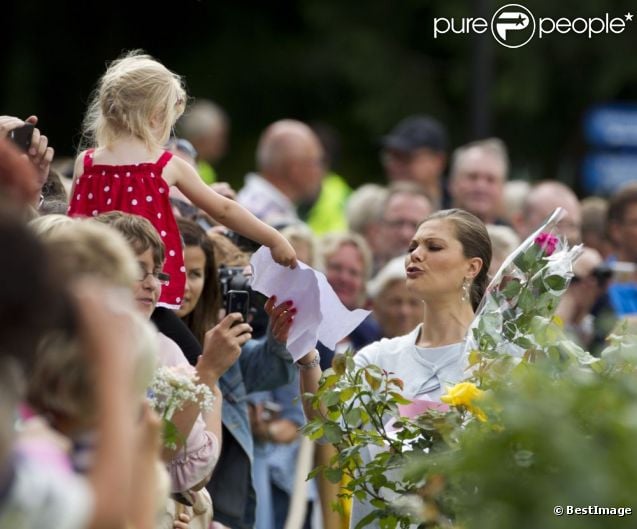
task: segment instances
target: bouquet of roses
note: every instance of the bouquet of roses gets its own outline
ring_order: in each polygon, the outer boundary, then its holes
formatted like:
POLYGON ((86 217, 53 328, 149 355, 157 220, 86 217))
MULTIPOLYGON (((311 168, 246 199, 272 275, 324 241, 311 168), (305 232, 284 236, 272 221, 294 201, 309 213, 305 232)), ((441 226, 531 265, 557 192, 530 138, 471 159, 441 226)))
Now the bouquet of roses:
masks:
POLYGON ((151 404, 162 420, 164 432, 164 445, 170 449, 175 449, 180 437, 179 431, 171 420, 175 412, 182 409, 185 405, 196 402, 202 411, 211 411, 215 398, 208 386, 197 383, 198 379, 196 372, 189 364, 184 366, 161 367, 157 369, 148 390, 148 399, 151 404))
POLYGON ((573 275, 572 264, 582 252, 581 244, 570 249, 565 239, 555 234, 555 227, 564 214, 564 210, 558 207, 548 220, 524 241, 505 261, 487 288, 467 338, 466 350, 475 377, 482 383, 487 371, 492 370, 494 363, 514 364, 522 357, 532 361, 537 358, 548 357, 555 359, 567 357, 575 359, 584 364, 591 364, 596 360, 564 336, 560 319, 553 316, 560 298, 567 288, 573 275))

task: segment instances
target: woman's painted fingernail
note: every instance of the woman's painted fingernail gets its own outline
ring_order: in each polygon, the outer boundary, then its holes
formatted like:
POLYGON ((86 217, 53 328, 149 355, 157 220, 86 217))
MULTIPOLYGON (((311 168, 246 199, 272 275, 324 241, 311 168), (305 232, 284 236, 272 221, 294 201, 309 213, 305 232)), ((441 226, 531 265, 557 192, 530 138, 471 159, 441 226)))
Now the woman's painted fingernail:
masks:
POLYGON ((286 303, 287 306, 292 307, 294 303, 293 302, 292 300, 288 300, 286 303))
POLYGON ((288 311, 292 314, 296 314, 297 312, 297 308, 293 308, 288 311))

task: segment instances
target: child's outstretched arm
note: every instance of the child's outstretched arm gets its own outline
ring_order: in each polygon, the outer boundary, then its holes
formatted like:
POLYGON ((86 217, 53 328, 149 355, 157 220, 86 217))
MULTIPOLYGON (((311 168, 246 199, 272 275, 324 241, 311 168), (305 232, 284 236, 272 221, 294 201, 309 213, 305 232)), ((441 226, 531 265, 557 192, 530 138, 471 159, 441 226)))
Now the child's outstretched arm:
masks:
POLYGON ((175 157, 173 159, 178 169, 176 175, 175 184, 194 204, 223 225, 248 238, 270 248, 274 260, 283 266, 296 267, 296 254, 290 243, 276 230, 258 219, 246 209, 234 201, 220 195, 205 185, 194 169, 186 162, 175 157))

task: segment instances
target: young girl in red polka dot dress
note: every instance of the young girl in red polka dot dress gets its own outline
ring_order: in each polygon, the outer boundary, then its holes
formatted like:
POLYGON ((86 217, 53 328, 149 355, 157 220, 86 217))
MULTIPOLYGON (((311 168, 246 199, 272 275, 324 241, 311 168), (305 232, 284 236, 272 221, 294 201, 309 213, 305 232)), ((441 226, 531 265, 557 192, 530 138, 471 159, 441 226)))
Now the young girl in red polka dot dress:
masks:
POLYGON ((288 241, 274 229, 260 221, 236 202, 223 197, 204 184, 194 169, 186 162, 161 148, 167 141, 173 126, 185 108, 186 94, 180 78, 150 56, 132 52, 111 63, 99 83, 84 121, 84 134, 95 147, 81 153, 75 163, 73 187, 68 212, 69 216, 94 216, 107 211, 118 210, 142 216, 148 219, 158 231, 166 247, 166 262, 163 270, 171 277, 162 290, 160 305, 171 308, 180 308, 185 285, 185 273, 181 240, 169 200, 169 186, 174 185, 196 205, 216 220, 236 232, 270 248, 274 260, 284 266, 296 267, 296 255, 288 241))

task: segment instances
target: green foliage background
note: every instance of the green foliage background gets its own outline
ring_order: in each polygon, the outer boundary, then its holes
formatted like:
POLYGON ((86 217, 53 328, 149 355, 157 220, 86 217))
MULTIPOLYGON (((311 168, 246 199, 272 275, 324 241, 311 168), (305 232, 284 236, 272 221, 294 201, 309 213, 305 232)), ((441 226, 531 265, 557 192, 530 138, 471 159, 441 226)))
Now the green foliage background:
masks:
MULTIPOLYGON (((505 1, 421 0, 346 2, 331 0, 223 1, 195 0, 114 0, 98 2, 25 0, 3 3, 2 11, 4 39, 0 57, 0 112, 23 116, 36 112, 42 119, 41 125, 60 154, 72 155, 78 138, 78 129, 88 96, 106 63, 125 49, 142 47, 186 77, 190 95, 213 98, 226 108, 232 120, 231 150, 220 166, 220 173, 236 185, 253 165, 253 154, 259 132, 270 122, 283 116, 327 123, 340 132, 342 143, 342 155, 335 167, 355 185, 368 181, 383 181, 377 147, 378 138, 401 118, 416 111, 434 114, 448 125, 454 146, 474 138, 471 96, 477 74, 472 71, 472 58, 478 42, 470 37, 448 34, 433 40, 433 18, 472 16, 480 2, 486 5, 487 18, 505 1)), ((514 50, 499 46, 487 35, 485 56, 491 57, 490 69, 481 69, 479 75, 492 82, 486 96, 478 104, 490 117, 487 133, 501 136, 510 145, 516 177, 535 178, 558 177, 577 186, 578 163, 586 147, 581 137, 582 114, 595 102, 637 100, 637 63, 629 58, 637 43, 637 22, 630 23, 622 35, 593 37, 555 35, 514 50)), ((635 9, 629 1, 573 0, 529 0, 523 3, 538 17, 620 16, 635 9)))

